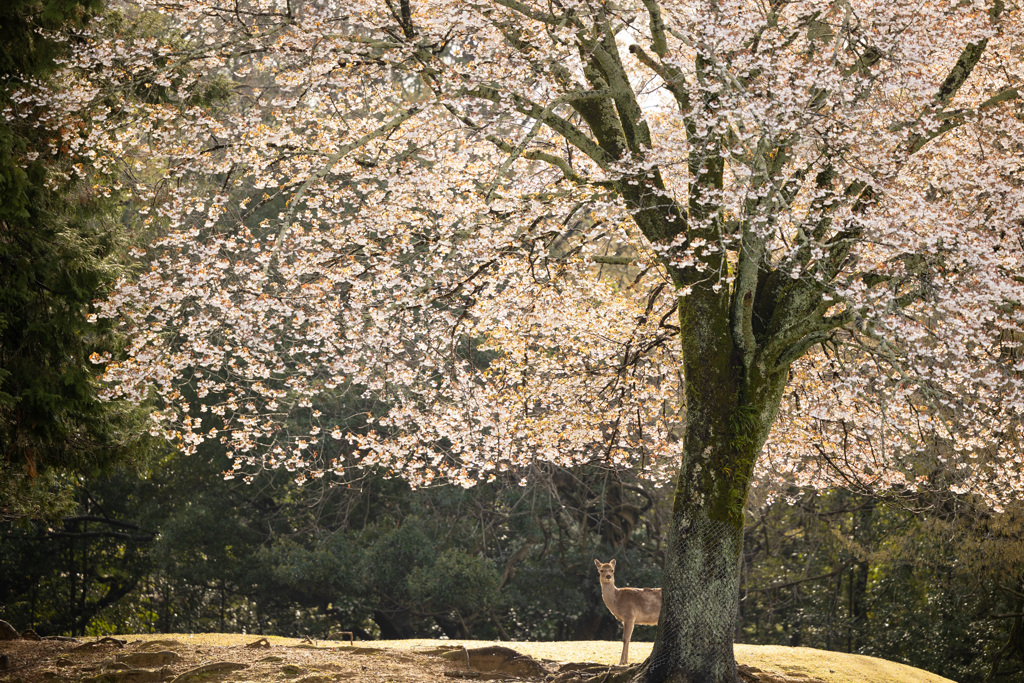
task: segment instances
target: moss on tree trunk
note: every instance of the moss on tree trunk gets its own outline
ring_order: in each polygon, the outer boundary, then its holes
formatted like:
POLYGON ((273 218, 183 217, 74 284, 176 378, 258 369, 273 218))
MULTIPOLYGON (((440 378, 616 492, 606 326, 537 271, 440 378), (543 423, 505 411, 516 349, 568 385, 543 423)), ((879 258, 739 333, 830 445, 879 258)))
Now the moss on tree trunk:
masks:
POLYGON ((652 655, 637 677, 650 683, 733 683, 737 676, 733 644, 737 624, 744 509, 754 466, 778 410, 786 380, 786 371, 764 372, 761 368, 744 364, 731 341, 728 299, 708 288, 681 306, 680 316, 686 388, 687 414, 683 453, 676 485, 671 532, 664 573, 662 614, 652 655))

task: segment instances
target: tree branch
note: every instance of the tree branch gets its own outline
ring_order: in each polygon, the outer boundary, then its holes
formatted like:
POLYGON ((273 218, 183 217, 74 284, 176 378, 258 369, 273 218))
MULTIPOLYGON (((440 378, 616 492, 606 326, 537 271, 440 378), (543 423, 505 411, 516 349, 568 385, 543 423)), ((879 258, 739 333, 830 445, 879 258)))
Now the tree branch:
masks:
POLYGON ((649 16, 649 22, 652 38, 651 49, 658 57, 663 59, 668 53, 665 25, 657 0, 642 0, 649 16))
POLYGON ((419 104, 407 108, 374 130, 364 135, 350 143, 339 148, 337 152, 329 157, 323 167, 304 181, 289 202, 289 210, 284 220, 277 236, 272 254, 265 264, 263 271, 264 276, 268 273, 272 263, 278 257, 282 244, 296 213, 302 198, 312 184, 327 175, 331 170, 344 156, 374 140, 392 132, 423 109, 419 104))
POLYGON ((660 77, 676 100, 681 112, 686 115, 691 111, 692 107, 690 100, 689 92, 685 87, 685 79, 680 70, 663 62, 659 63, 651 57, 637 44, 632 44, 629 48, 630 52, 636 56, 640 62, 649 68, 660 77))
MULTIPOLYGON (((615 161, 599 144, 592 140, 571 122, 525 97, 517 93, 506 93, 517 111, 530 117, 542 120, 545 124, 590 158, 604 170, 610 170, 615 161)), ((499 105, 507 96, 493 86, 481 85, 466 93, 468 96, 489 100, 499 105)))
POLYGON ((975 108, 944 112, 938 115, 939 120, 946 120, 936 130, 911 137, 908 152, 909 156, 916 153, 931 141, 947 132, 960 126, 984 112, 1006 102, 1022 99, 1021 86, 1015 86, 1004 89, 981 103, 975 108))

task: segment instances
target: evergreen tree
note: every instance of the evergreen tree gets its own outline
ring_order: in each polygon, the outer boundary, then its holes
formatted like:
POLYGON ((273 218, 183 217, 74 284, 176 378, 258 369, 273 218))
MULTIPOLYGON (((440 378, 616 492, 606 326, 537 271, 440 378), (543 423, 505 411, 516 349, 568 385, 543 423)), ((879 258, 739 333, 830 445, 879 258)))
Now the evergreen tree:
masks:
POLYGON ((0 519, 57 514, 71 505, 71 477, 117 460, 140 429, 124 429, 133 414, 122 406, 97 400, 96 372, 89 356, 110 348, 114 341, 106 325, 89 322, 90 302, 104 294, 116 275, 115 260, 122 231, 110 219, 112 206, 109 194, 75 171, 62 149, 53 144, 57 131, 47 129, 47 108, 26 106, 17 94, 44 82, 70 43, 50 37, 55 29, 73 30, 86 24, 102 8, 99 0, 8 0, 0 4, 0 172, 0 508, 0 519))

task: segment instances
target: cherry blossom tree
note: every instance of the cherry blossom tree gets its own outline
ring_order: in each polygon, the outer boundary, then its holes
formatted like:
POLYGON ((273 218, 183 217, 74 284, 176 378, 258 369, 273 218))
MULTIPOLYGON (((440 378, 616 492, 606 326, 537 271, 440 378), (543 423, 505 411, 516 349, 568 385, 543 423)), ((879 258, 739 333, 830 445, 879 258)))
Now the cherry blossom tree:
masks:
POLYGON ((143 269, 98 306, 97 316, 118 318, 134 335, 123 357, 103 357, 110 397, 156 398, 153 429, 189 452, 218 439, 236 463, 227 476, 251 476, 263 467, 287 467, 300 480, 373 468, 420 485, 527 477, 537 463, 630 465, 674 484, 674 518, 664 576, 664 608, 652 657, 634 675, 648 681, 735 681, 733 653, 744 504, 753 482, 775 480, 910 493, 933 485, 984 499, 993 509, 1021 495, 1021 296, 1024 33, 1020 7, 1004 0, 931 3, 867 0, 236 0, 124 1, 115 26, 98 24, 67 65, 63 89, 38 98, 83 160, 79 170, 134 195, 140 223, 156 237, 139 255, 143 269), (347 416, 323 412, 325 403, 344 392, 360 407, 347 416), (600 276, 605 263, 632 265, 615 280, 600 276))

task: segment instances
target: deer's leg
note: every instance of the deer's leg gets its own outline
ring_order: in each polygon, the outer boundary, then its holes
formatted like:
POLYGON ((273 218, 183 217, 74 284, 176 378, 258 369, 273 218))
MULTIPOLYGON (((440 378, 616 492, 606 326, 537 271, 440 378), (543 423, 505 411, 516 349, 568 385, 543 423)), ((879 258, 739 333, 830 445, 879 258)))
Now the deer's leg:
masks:
POLYGON ((634 618, 629 618, 624 620, 623 641, 623 647, 619 665, 628 665, 628 656, 629 644, 634 626, 635 620, 634 618))

